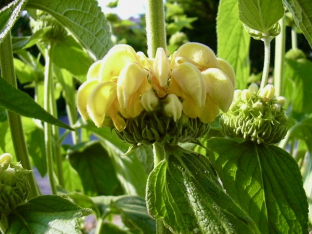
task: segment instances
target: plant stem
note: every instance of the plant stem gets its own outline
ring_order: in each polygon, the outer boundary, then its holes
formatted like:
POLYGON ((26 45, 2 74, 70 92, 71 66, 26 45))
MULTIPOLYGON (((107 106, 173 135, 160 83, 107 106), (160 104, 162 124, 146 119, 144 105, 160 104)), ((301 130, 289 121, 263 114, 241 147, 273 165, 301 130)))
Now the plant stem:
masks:
POLYGON ((160 47, 165 49, 166 52, 166 39, 165 26, 164 9, 163 0, 147 0, 146 22, 147 41, 148 49, 148 55, 150 58, 154 58, 158 47, 160 47))
MULTIPOLYGON (((21 162, 24 169, 33 170, 30 163, 29 156, 25 140, 24 133, 22 125, 21 116, 17 114, 10 111, 7 111, 12 140, 16 157, 17 160, 21 162)), ((11 36, 9 33, 3 40, 0 44, 0 54, 1 70, 3 78, 14 87, 17 88, 16 78, 15 73, 13 59, 13 52, 12 47, 11 36)), ((41 195, 36 182, 33 173, 29 173, 28 178, 31 188, 30 195, 29 193, 29 198, 41 195)))
POLYGON ((281 96, 282 94, 282 88, 283 84, 282 81, 284 70, 284 65, 285 45, 285 22, 284 17, 278 22, 280 23, 281 31, 279 35, 275 38, 275 52, 274 71, 274 82, 275 92, 276 96, 281 96))
MULTIPOLYGON (((52 63, 51 58, 53 55, 53 43, 49 44, 46 50, 46 54, 45 58, 46 63, 45 68, 44 92, 44 109, 48 112, 50 113, 50 105, 52 88, 53 82, 52 63)), ((54 178, 53 159, 52 138, 52 128, 51 124, 45 122, 44 125, 44 132, 46 149, 47 165, 48 174, 51 188, 52 192, 52 194, 57 194, 56 186, 54 178)))
POLYGON ((271 38, 268 36, 262 39, 264 43, 264 64, 262 77, 261 84, 260 88, 264 88, 267 83, 268 79, 270 64, 270 44, 271 38))
POLYGON ((293 26, 291 29, 291 39, 292 49, 298 49, 297 44, 297 39, 296 26, 293 26))
MULTIPOLYGON (((166 152, 164 146, 161 144, 156 142, 156 143, 153 144, 154 163, 154 168, 163 160, 166 158, 166 152)), ((159 234, 170 234, 171 232, 164 226, 163 221, 159 219, 160 220, 156 220, 156 233, 159 234)))

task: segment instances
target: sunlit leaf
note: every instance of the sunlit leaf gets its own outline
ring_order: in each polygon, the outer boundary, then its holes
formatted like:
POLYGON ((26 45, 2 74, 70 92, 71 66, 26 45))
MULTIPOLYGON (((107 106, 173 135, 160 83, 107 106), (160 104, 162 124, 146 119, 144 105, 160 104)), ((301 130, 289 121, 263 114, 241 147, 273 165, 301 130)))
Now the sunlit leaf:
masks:
POLYGON ((81 42, 83 46, 89 50, 98 59, 102 59, 112 45, 110 34, 110 30, 103 13, 96 0, 82 0, 78 1, 74 0, 69 0, 65 1, 59 0, 48 0, 44 1, 38 0, 29 0, 26 7, 33 9, 39 9, 44 11, 50 14, 54 17, 67 28, 71 31, 74 36, 81 42))
POLYGON ((207 141, 207 147, 209 148, 208 155, 213 165, 221 179, 223 185, 227 192, 250 216, 258 226, 262 233, 307 233, 308 209, 307 199, 303 187, 302 178, 297 164, 293 157, 283 150, 273 145, 257 144, 253 142, 245 142, 239 143, 235 141, 222 138, 213 138, 207 141))
POLYGON ((23 234, 44 233, 48 234, 57 233, 68 233, 75 234, 81 233, 78 228, 78 224, 77 219, 90 214, 92 210, 88 209, 83 209, 77 206, 68 200, 58 196, 47 195, 45 196, 39 196, 34 198, 30 200, 26 203, 20 206, 12 213, 8 217, 9 223, 9 227, 6 233, 9 234, 23 234))
POLYGON ((238 17, 238 4, 237 0, 221 0, 219 6, 217 18, 217 47, 218 47, 217 51, 218 57, 223 58, 233 66, 236 76, 236 89, 242 89, 246 88, 250 71, 249 57, 249 53, 250 37, 243 27, 238 17))

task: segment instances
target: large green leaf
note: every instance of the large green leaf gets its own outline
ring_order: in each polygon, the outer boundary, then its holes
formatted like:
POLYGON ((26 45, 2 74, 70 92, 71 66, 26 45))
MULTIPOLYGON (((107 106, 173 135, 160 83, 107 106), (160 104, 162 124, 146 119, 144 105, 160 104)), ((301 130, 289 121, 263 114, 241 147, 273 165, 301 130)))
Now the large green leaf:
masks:
POLYGON ((13 1, 9 4, 0 10, 0 44, 2 41, 10 31, 19 17, 20 17, 21 12, 23 9, 28 0, 17 0, 13 1))
POLYGON ((233 67, 235 71, 236 75, 236 88, 241 89, 246 88, 250 71, 249 58, 249 53, 250 37, 243 27, 238 17, 238 4, 237 0, 221 0, 219 5, 217 19, 217 39, 218 37, 217 46, 217 51, 218 57, 222 58, 229 62, 233 67))
POLYGON ((239 143, 235 141, 221 138, 214 138, 207 141, 207 147, 209 148, 208 155, 213 165, 221 179, 223 185, 227 192, 253 219, 260 229, 261 233, 308 233, 308 210, 307 199, 303 187, 302 178, 297 164, 290 154, 273 145, 258 144, 251 142, 245 142, 239 143))
POLYGON ((82 184, 81 179, 78 173, 71 165, 68 159, 66 157, 66 159, 62 161, 63 174, 64 178, 64 187, 67 191, 72 192, 83 192, 83 188, 82 184))
POLYGON ((277 23, 279 19, 283 17, 284 13, 284 8, 282 0, 238 0, 239 13, 239 17, 241 21, 249 27, 255 30, 259 31, 263 33, 268 33, 270 28, 276 23, 277 23))
POLYGON ((30 8, 39 9, 44 11, 50 14, 71 31, 76 38, 81 42, 84 47, 94 54, 97 59, 102 59, 112 45, 110 31, 109 27, 103 13, 96 0, 82 0, 78 1, 74 0, 69 0, 65 1, 61 0, 29 0, 29 1, 26 7, 30 8))
POLYGON ((283 1, 289 10, 292 14, 294 18, 294 20, 296 24, 302 31, 310 45, 312 48, 312 1, 310 0, 283 0, 283 1))
POLYGON ((305 58, 295 55, 301 52, 297 50, 291 50, 286 53, 286 60, 285 58, 286 63, 285 70, 283 78, 284 78, 284 91, 283 95, 288 99, 291 105, 291 111, 294 116, 299 116, 303 115, 307 113, 312 113, 311 97, 312 95, 312 62, 305 58))
MULTIPOLYGON (((127 152, 130 145, 120 140, 117 135, 114 131, 107 127, 101 128, 97 128, 91 121, 87 121, 89 122, 77 125, 77 127, 86 129, 94 134, 101 139, 101 142, 106 150, 108 151, 113 163, 118 178, 126 194, 133 195, 138 195, 144 197, 145 193, 147 177, 145 170, 137 156, 138 152, 136 150, 126 155, 124 154, 127 152)), ((150 150, 144 152, 148 153, 145 157, 152 157, 150 150)), ((141 149, 145 151, 145 147, 141 149)), ((137 150, 141 151, 140 147, 137 150)), ((140 153, 145 154, 142 151, 140 153)), ((140 157, 144 157, 141 154, 140 157)))
POLYGON ((120 186, 112 163, 107 151, 102 146, 99 142, 89 142, 81 146, 78 145, 76 150, 71 151, 68 156, 71 164, 78 173, 81 179, 85 194, 92 196, 101 195, 113 195, 116 189, 120 186))
POLYGON ((0 122, 0 154, 6 153, 10 153, 13 157, 15 154, 14 148, 11 136, 11 134, 9 126, 8 121, 2 121, 4 122, 0 122))
POLYGON ((151 173, 148 180, 146 200, 149 212, 154 218, 163 220, 166 226, 175 233, 188 234, 194 233, 203 234, 247 233, 259 233, 255 224, 251 219, 224 191, 219 183, 207 157, 183 149, 177 146, 170 148, 166 147, 166 160, 161 161, 151 173))
POLYGON ((17 207, 8 217, 9 223, 9 227, 6 234, 23 234, 44 233, 48 234, 57 233, 69 233, 73 234, 77 233, 81 233, 78 227, 77 219, 87 215, 91 213, 91 209, 82 209, 74 204, 68 200, 58 196, 46 195, 48 196, 39 196, 34 198, 30 200, 26 203, 22 205, 17 207))
POLYGON ((0 76, 0 105, 9 110, 17 113, 24 116, 41 120, 67 129, 71 129, 70 127, 54 117, 48 113, 40 106, 28 95, 20 90, 16 89, 9 84, 0 76))

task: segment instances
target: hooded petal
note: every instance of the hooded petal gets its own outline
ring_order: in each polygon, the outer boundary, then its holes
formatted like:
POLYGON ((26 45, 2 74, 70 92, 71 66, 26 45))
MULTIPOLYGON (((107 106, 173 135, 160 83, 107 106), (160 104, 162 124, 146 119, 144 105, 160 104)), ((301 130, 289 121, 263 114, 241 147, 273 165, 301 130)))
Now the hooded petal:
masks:
POLYGON ((117 84, 117 92, 118 100, 122 108, 127 108, 129 99, 130 99, 131 95, 138 91, 138 90, 142 84, 143 83, 147 82, 147 80, 148 72, 144 69, 140 68, 139 65, 135 64, 136 63, 133 63, 126 65, 122 70, 118 79, 117 84))
POLYGON ((90 117, 97 127, 101 127, 103 124, 106 115, 112 104, 116 98, 117 94, 117 90, 116 89, 117 87, 115 82, 108 81, 106 82, 102 82, 97 85, 92 92, 88 99, 88 103, 87 107, 88 113, 90 117))
POLYGON ((221 69, 228 77, 231 81, 234 88, 235 89, 236 84, 235 73, 233 68, 226 60, 219 58, 217 58, 218 61, 221 69))
POLYGON ((175 94, 169 94, 165 100, 164 111, 166 115, 173 118, 175 122, 181 117, 182 113, 182 104, 179 99, 175 94))
POLYGON ((87 110, 88 99, 90 95, 93 90, 99 83, 97 79, 92 79, 94 80, 89 80, 82 84, 79 88, 77 92, 77 104, 78 110, 80 114, 84 120, 87 120, 89 117, 87 110))
POLYGON ((207 93, 205 106, 204 107, 202 113, 200 117, 200 120, 205 123, 208 123, 213 122, 218 115, 219 113, 219 108, 215 101, 213 100, 209 94, 210 93, 207 93))
POLYGON ((120 132, 122 132, 126 126, 125 120, 119 115, 119 104, 117 98, 116 98, 111 107, 109 110, 109 114, 113 122, 116 129, 120 132))
POLYGON ((90 67, 88 70, 87 76, 87 80, 96 79, 100 78, 99 77, 99 74, 101 66, 102 60, 97 60, 99 61, 94 62, 90 67))
POLYGON ((220 68, 220 66, 214 53, 209 47, 203 44, 199 43, 194 43, 188 42, 190 43, 186 43, 180 47, 179 48, 173 57, 174 61, 173 65, 177 65, 184 62, 189 62, 193 64, 198 67, 201 71, 205 70, 208 68, 220 68))
POLYGON ((211 68, 202 72, 203 78, 204 78, 207 92, 211 97, 218 105, 222 111, 226 112, 229 108, 231 104, 233 99, 234 91, 233 85, 231 81, 224 72, 223 72, 219 69, 215 68, 211 68))
POLYGON ((157 106, 159 102, 159 100, 154 91, 150 89, 142 94, 141 101, 142 105, 146 111, 150 112, 154 110, 157 106))
POLYGON ((178 96, 182 97, 186 95, 190 97, 194 100, 194 104, 199 107, 205 106, 204 105, 205 101, 206 93, 204 82, 201 74, 199 71, 193 64, 186 62, 178 66, 173 70, 171 74, 172 78, 175 82, 174 81, 173 85, 178 84, 180 88, 183 93, 179 94, 180 93, 175 93, 175 90, 179 92, 178 88, 168 91, 174 93, 178 96))
POLYGON ((169 61, 165 52, 163 48, 158 48, 156 52, 156 54, 153 66, 153 72, 157 79, 160 86, 163 87, 167 86, 168 84, 168 79, 170 70, 169 65, 169 61))
POLYGON ((100 69, 99 76, 100 81, 107 81, 111 80, 112 77, 118 76, 125 66, 132 63, 138 63, 139 61, 137 56, 134 52, 134 51, 126 49, 119 48, 111 51, 103 58, 100 69))

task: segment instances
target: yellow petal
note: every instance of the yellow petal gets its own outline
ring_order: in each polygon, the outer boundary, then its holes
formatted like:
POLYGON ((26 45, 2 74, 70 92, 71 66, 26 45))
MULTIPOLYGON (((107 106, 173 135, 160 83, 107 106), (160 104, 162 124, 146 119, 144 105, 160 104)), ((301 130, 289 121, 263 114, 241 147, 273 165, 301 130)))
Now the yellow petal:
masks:
POLYGON ((106 82, 102 82, 97 85, 92 92, 88 99, 88 103, 87 107, 89 115, 92 120, 95 124, 96 126, 101 127, 103 124, 105 117, 106 114, 110 108, 115 99, 116 99, 117 93, 116 87, 117 87, 115 82, 108 81, 106 82))
POLYGON ((219 108, 218 106, 213 100, 207 92, 205 107, 204 105, 204 107, 202 113, 200 117, 200 120, 205 123, 208 123, 213 122, 218 115, 219 113, 219 108))
POLYGON ((141 96, 139 92, 137 92, 130 96, 128 104, 125 108, 120 107, 121 112, 125 118, 134 118, 138 116, 144 109, 140 99, 140 95, 141 96))
POLYGON ((94 80, 89 80, 83 83, 79 88, 77 92, 77 104, 78 110, 83 119, 86 120, 89 118, 87 110, 88 99, 95 86, 99 84, 98 80, 96 79, 92 79, 94 80))
POLYGON ((102 81, 107 81, 111 80, 114 76, 119 76, 120 73, 125 66, 132 63, 138 63, 138 60, 137 55, 130 50, 130 51, 126 49, 115 49, 107 54, 103 59, 101 65, 99 76, 99 80, 102 81))
POLYGON ((156 77, 158 81, 160 86, 163 87, 167 86, 170 69, 169 66, 169 61, 165 52, 163 48, 158 48, 156 52, 156 54, 153 66, 153 73, 156 77))
POLYGON ((183 100, 183 110, 184 114, 191 118, 195 118, 199 117, 202 108, 198 107, 191 98, 186 98, 188 99, 183 100))
POLYGON ((127 65, 122 69, 122 70, 118 79, 117 84, 117 92, 118 100, 122 108, 126 108, 131 95, 136 92, 137 92, 140 87, 144 81, 147 81, 148 72, 144 69, 140 68, 139 65, 135 64, 136 63, 132 63, 127 65))
POLYGON ((135 50, 130 45, 124 44, 118 44, 114 46, 109 50, 108 54, 109 53, 120 50, 126 51, 133 54, 136 54, 135 50))
POLYGON ((274 97, 275 93, 275 89, 273 85, 269 84, 268 84, 262 89, 260 89, 259 94, 259 96, 266 100, 267 101, 271 100, 274 97))
MULTIPOLYGON (((174 68, 171 74, 173 80, 179 85, 181 89, 186 95, 191 97, 195 102, 195 104, 199 107, 205 106, 204 105, 205 101, 206 93, 204 82, 201 74, 197 68, 193 65, 190 63, 184 63, 174 68)), ((180 96, 179 94, 176 95, 180 96)), ((181 96, 183 95, 182 93, 181 96)))
POLYGON ((116 129, 120 132, 121 132, 125 129, 126 125, 125 120, 118 114, 119 110, 119 104, 117 99, 116 98, 110 109, 109 110, 109 114, 113 122, 116 129))
POLYGON ((209 47, 203 44, 199 43, 194 43, 188 42, 190 43, 186 43, 180 47, 177 51, 177 52, 173 58, 175 61, 175 65, 182 62, 187 61, 194 64, 195 65, 202 71, 207 69, 208 68, 219 68, 220 66, 214 53, 209 47))
POLYGON ((183 110, 182 104, 176 95, 172 94, 169 94, 166 98, 165 100, 164 111, 166 115, 173 118, 175 122, 181 117, 182 113, 182 108, 183 110))
POLYGON ((217 58, 218 61, 221 69, 228 77, 231 81, 234 88, 235 90, 236 82, 235 73, 233 68, 226 60, 219 58, 217 58))
POLYGON ((141 101, 142 105, 146 111, 150 112, 154 110, 157 106, 159 102, 159 100, 154 91, 150 89, 142 94, 141 101))
POLYGON ((211 97, 218 105, 222 111, 226 112, 229 108, 232 102, 234 93, 234 89, 231 81, 224 72, 223 72, 219 69, 215 68, 211 68, 202 72, 203 77, 205 81, 206 87, 207 92, 211 97))
POLYGON ((101 66, 102 60, 97 60, 99 61, 94 62, 90 67, 87 74, 87 80, 96 79, 100 78, 99 77, 99 74, 101 66))

